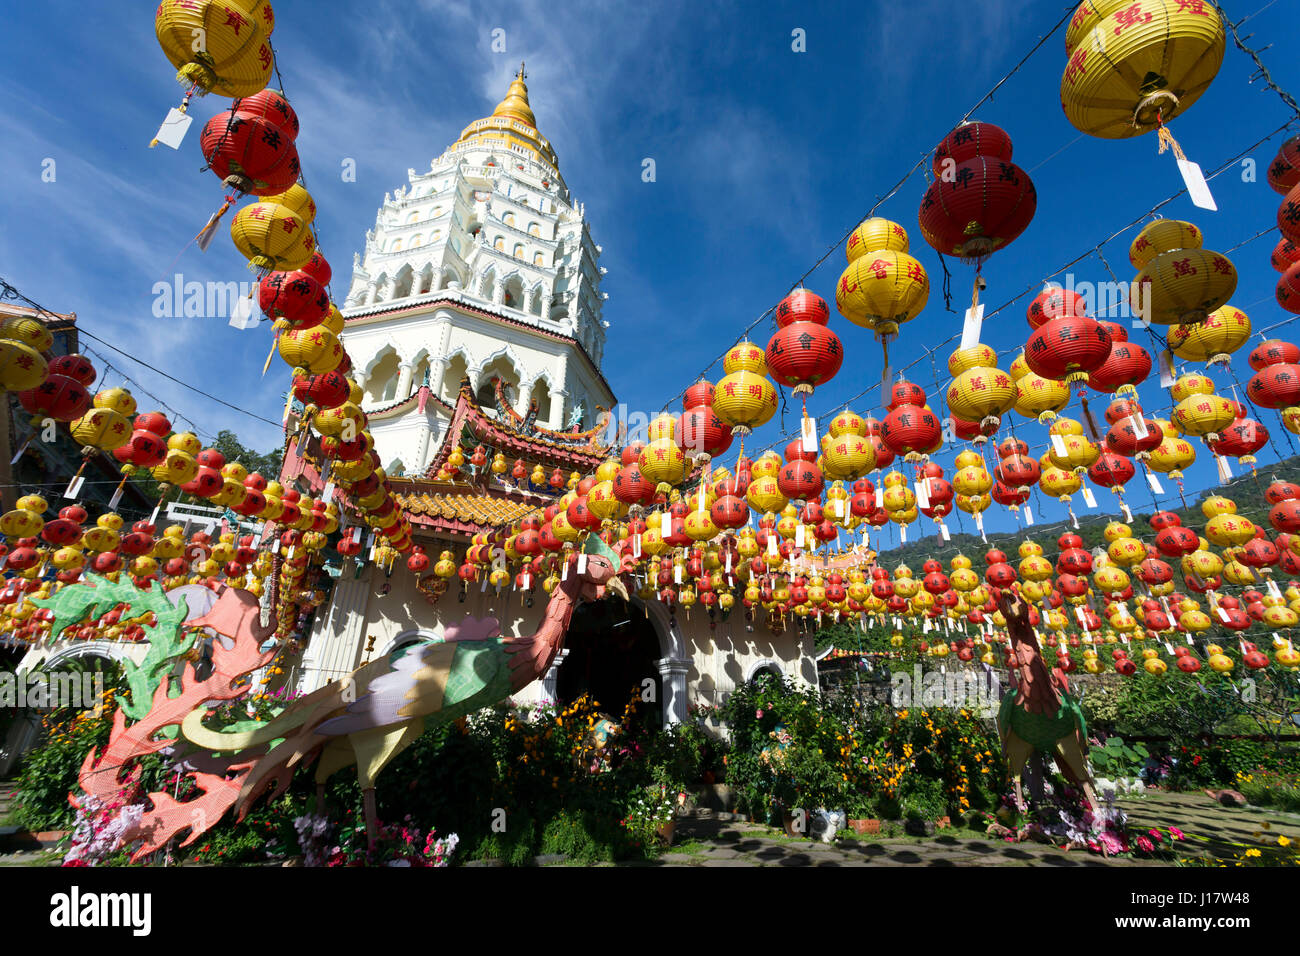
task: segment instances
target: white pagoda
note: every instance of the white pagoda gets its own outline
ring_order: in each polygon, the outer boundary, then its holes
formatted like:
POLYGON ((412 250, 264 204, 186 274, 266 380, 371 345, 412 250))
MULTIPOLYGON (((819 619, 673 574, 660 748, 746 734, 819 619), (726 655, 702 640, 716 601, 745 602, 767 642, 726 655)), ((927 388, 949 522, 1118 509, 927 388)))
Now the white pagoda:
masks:
POLYGON ((550 431, 585 430, 598 423, 598 408, 611 409, 615 397, 599 370, 605 343, 599 245, 593 243, 582 203, 574 203, 551 145, 537 130, 522 67, 491 116, 471 122, 424 174, 408 171, 408 184, 385 196, 362 254, 357 254, 343 314, 346 320, 343 339, 365 393, 363 404, 381 461, 391 474, 422 475, 441 443, 464 379, 484 412, 550 431))

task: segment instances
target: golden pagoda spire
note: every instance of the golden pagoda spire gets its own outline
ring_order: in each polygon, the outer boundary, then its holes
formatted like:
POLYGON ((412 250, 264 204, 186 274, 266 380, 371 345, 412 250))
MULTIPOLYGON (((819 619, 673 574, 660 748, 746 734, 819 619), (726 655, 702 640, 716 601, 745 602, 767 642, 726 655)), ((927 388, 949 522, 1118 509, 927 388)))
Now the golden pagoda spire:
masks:
POLYGON ((525 63, 521 61, 520 69, 512 81, 505 97, 498 105, 493 112, 492 116, 503 116, 519 120, 536 129, 536 119, 530 107, 527 88, 524 82, 525 73, 524 68, 525 63))

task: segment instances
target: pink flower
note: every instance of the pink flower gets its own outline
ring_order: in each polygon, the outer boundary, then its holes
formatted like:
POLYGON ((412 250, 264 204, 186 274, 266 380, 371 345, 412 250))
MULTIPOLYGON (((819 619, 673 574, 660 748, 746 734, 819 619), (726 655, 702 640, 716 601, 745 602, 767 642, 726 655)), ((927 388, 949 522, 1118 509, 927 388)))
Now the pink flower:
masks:
POLYGON ((1171 826, 1169 829, 1170 834, 1177 840, 1181 841, 1185 839, 1184 833, 1176 827, 1171 826))
POLYGON ((1153 851, 1154 847, 1151 841, 1146 836, 1138 836, 1136 840, 1137 845, 1140 850, 1145 853, 1149 853, 1153 851))
POLYGON ((757 709, 755 713, 755 718, 761 719, 763 715, 763 711, 761 709, 757 709))

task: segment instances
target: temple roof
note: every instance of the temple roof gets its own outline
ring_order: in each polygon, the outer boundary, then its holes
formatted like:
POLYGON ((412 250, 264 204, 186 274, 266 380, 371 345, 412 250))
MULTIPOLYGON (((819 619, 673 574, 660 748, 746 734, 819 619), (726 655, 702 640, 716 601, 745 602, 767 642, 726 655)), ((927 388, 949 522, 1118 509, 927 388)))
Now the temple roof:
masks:
POLYGON ((558 170, 558 160, 550 144, 537 130, 535 117, 529 102, 523 62, 510 85, 505 97, 494 110, 491 116, 477 120, 466 127, 452 147, 469 144, 518 146, 528 151, 534 158, 544 161, 558 170))

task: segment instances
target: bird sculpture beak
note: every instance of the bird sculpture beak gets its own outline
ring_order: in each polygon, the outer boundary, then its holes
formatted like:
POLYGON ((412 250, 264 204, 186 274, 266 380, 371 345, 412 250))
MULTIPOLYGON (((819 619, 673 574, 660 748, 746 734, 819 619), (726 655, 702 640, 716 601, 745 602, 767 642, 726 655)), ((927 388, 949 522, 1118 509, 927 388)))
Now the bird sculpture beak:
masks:
POLYGON ((620 577, 614 576, 607 581, 605 586, 608 591, 612 591, 625 601, 629 601, 629 596, 625 585, 620 577))

